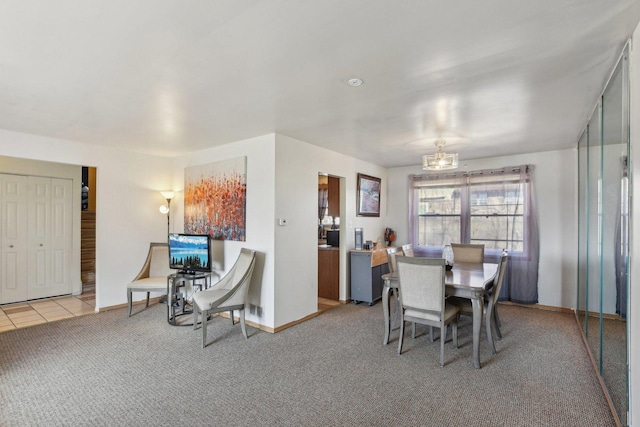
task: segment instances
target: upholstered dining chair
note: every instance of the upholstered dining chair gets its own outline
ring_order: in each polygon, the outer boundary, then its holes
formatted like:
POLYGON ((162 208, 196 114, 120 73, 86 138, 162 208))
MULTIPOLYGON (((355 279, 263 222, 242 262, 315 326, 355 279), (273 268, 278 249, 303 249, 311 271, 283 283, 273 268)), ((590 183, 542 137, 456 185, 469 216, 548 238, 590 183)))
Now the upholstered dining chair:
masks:
POLYGON ((402 245, 402 248, 403 256, 413 257, 414 255, 413 245, 411 244, 402 245))
POLYGON ((401 247, 387 247, 386 249, 388 264, 389 272, 392 273, 396 271, 397 271, 396 262, 396 256, 400 256, 402 255, 402 251, 401 247))
POLYGON ((454 256, 454 265, 456 262, 467 263, 484 263, 484 251, 485 247, 484 244, 464 244, 452 243, 451 246, 453 250, 454 256))
POLYGON ((445 260, 438 258, 418 258, 401 256, 397 257, 398 279, 401 306, 400 317, 400 333, 397 353, 401 355, 404 337, 404 326, 406 321, 423 324, 441 329, 440 338, 441 343, 440 354, 440 365, 444 367, 444 347, 446 339, 448 325, 452 324, 452 334, 454 346, 458 347, 457 327, 459 312, 459 307, 446 303, 445 296, 445 260))
POLYGON ((233 325, 235 323, 233 311, 238 309, 241 328, 244 337, 248 339, 245 322, 245 311, 246 299, 255 265, 256 251, 250 249, 242 248, 239 256, 232 268, 219 281, 203 291, 195 293, 193 297, 194 331, 197 327, 198 321, 198 312, 201 312, 202 335, 202 348, 206 347, 207 331, 208 315, 228 311, 233 325))
MULTIPOLYGON (((498 268, 495 276, 493 280, 493 284, 489 292, 485 295, 484 302, 485 324, 488 343, 491 350, 492 354, 496 354, 495 339, 501 339, 502 337, 499 327, 500 323, 497 310, 498 300, 504 279, 507 264, 508 254, 504 251, 500 258, 498 268)), ((473 316, 473 312, 471 300, 462 298, 450 298, 452 304, 457 305, 460 309, 460 313, 463 315, 473 316)))
POLYGON ((150 292, 161 292, 166 293, 167 289, 167 276, 174 272, 169 268, 169 260, 168 243, 150 243, 148 254, 145 262, 141 270, 131 283, 127 284, 127 293, 128 315, 130 318, 132 311, 132 292, 146 292, 146 308, 149 304, 150 292))

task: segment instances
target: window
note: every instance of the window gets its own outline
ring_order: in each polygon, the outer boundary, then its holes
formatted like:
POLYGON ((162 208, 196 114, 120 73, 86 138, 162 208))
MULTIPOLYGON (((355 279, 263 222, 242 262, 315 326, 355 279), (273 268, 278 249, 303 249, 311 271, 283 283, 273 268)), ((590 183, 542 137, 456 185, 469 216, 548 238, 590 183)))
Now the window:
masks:
POLYGON ((421 247, 428 253, 450 243, 465 243, 484 244, 487 252, 499 253, 505 248, 513 255, 526 253, 527 225, 526 219, 529 208, 526 195, 530 191, 529 166, 524 166, 496 170, 422 175, 411 177, 412 227, 410 239, 415 247, 421 247))

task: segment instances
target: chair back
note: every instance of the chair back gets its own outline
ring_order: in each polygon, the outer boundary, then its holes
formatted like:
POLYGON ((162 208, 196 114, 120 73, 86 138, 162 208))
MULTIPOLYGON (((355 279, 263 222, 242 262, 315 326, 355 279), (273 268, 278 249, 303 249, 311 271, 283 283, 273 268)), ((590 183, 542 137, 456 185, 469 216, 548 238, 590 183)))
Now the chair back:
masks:
POLYGON ((507 262, 508 254, 504 251, 500 258, 499 263, 498 269, 493 285, 490 298, 492 299, 493 304, 497 303, 506 271, 507 262))
POLYGON ((402 252, 400 247, 389 247, 387 248, 386 248, 388 263, 389 272, 393 272, 397 271, 396 260, 396 256, 401 256, 402 252))
POLYGON ((414 257, 414 252, 412 244, 406 244, 402 246, 403 256, 412 257, 414 257))
POLYGON ((231 280, 229 280, 223 289, 229 289, 233 295, 223 305, 228 306, 245 303, 245 302, 255 265, 255 257, 256 251, 250 249, 242 248, 239 257, 229 273, 231 276, 231 280))
POLYGON ((463 263, 484 263, 484 244, 464 244, 452 243, 451 246, 453 250, 454 256, 454 264, 458 262, 463 263))
POLYGON ((174 272, 169 267, 169 250, 168 243, 150 243, 149 249, 145 263, 138 274, 133 280, 134 281, 154 277, 166 277, 174 272))
POLYGON ((419 317, 437 321, 443 318, 445 306, 445 260, 440 258, 420 258, 400 256, 397 259, 399 293, 402 306, 407 316, 419 317))

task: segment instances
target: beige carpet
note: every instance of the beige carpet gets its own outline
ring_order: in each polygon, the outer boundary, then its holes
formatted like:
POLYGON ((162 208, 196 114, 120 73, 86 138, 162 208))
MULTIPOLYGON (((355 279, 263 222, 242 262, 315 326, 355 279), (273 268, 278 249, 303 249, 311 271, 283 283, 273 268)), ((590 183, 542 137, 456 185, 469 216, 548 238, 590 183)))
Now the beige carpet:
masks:
POLYGON ((214 318, 209 325, 210 346, 200 349, 201 331, 166 325, 164 305, 155 305, 127 319, 124 309, 16 330, 0 334, 0 426, 172 426, 176 425, 301 426, 396 426, 613 426, 613 420, 584 350, 574 318, 570 315, 501 305, 503 339, 497 343, 498 355, 490 355, 483 335, 481 348, 482 370, 472 369, 469 319, 465 319, 460 331, 460 348, 455 350, 449 342, 445 349, 446 367, 439 367, 439 342, 428 341, 428 334, 406 340, 404 354, 396 355, 397 331, 393 331, 391 344, 383 346, 382 305, 373 306, 346 304, 276 335, 249 328, 249 340, 243 339, 239 326, 232 326, 228 318, 214 318))

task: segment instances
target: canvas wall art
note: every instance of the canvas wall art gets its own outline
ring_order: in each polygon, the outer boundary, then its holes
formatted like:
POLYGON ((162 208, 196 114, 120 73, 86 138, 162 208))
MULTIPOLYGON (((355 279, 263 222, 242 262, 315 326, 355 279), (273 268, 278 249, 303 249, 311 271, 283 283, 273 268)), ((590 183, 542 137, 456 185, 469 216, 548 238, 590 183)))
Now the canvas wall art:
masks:
POLYGON ((185 204, 184 229, 186 234, 209 234, 213 239, 222 240, 246 241, 245 227, 246 221, 246 157, 240 157, 208 164, 189 167, 185 169, 185 204))

